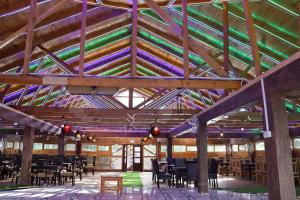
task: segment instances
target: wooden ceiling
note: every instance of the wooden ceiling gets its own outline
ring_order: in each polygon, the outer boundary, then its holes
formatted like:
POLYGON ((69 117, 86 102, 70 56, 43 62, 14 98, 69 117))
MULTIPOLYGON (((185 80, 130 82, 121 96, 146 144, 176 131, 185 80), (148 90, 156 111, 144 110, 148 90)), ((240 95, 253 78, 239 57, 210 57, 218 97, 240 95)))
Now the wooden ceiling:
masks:
MULTIPOLYGON (((188 67, 190 79, 204 79, 206 85, 192 87, 191 83, 172 85, 163 81, 169 79, 180 79, 184 77, 185 70, 183 48, 183 41, 158 14, 155 10, 149 8, 149 1, 138 1, 136 52, 136 79, 146 78, 149 85, 152 79, 162 80, 164 84, 154 84, 149 87, 136 83, 131 86, 128 80, 115 83, 119 90, 114 96, 95 95, 71 95, 64 84, 42 84, 43 79, 36 81, 39 77, 47 75, 58 76, 72 76, 74 84, 80 84, 76 76, 80 68, 80 48, 82 17, 82 1, 68 0, 64 3, 60 0, 37 0, 36 18, 37 22, 34 26, 29 72, 36 77, 18 77, 23 70, 28 21, 31 1, 5 0, 0 2, 0 98, 4 104, 15 107, 46 121, 59 125, 64 119, 85 129, 113 129, 147 130, 151 124, 158 124, 168 133, 200 111, 212 105, 256 76, 251 50, 242 1, 228 1, 229 51, 229 73, 224 75, 222 71, 224 66, 223 31, 223 3, 212 3, 208 1, 188 1, 188 33, 194 42, 190 48, 188 67), (144 97, 145 102, 135 106, 129 103, 129 109, 116 99, 116 95, 129 89, 129 102, 133 91, 144 97), (210 64, 203 54, 199 55, 200 50, 221 67, 217 69, 210 64), (69 109, 78 109, 75 114, 70 114, 69 109), (221 86, 215 83, 221 79, 221 86), (169 115, 161 114, 166 111, 169 115)), ((104 76, 108 78, 129 78, 132 74, 133 27, 132 19, 132 1, 116 1, 112 0, 98 1, 89 0, 86 15, 84 70, 85 76, 99 79, 104 76)), ((299 27, 298 0, 284 2, 276 0, 250 1, 258 49, 262 71, 267 71, 299 50, 299 27)), ((217 130, 228 127, 228 131, 240 129, 241 124, 250 130, 261 130, 261 122, 245 120, 237 112, 230 117, 211 124, 211 127, 217 130)), ((182 1, 172 1, 162 0, 153 2, 162 7, 164 13, 173 20, 174 26, 183 27, 182 1)), ((300 113, 299 96, 286 98, 287 110, 291 113, 300 113)), ((260 105, 253 105, 256 115, 260 115, 260 105)), ((291 125, 297 127, 299 119, 292 118, 291 125)))

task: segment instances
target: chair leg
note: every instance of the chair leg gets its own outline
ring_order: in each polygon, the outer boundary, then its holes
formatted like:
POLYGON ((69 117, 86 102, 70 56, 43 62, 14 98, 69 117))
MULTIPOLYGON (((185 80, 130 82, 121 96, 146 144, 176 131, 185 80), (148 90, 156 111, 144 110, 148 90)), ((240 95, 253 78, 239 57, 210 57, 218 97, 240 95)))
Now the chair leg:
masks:
POLYGON ((159 183, 159 179, 157 179, 157 187, 159 188, 160 187, 159 183))

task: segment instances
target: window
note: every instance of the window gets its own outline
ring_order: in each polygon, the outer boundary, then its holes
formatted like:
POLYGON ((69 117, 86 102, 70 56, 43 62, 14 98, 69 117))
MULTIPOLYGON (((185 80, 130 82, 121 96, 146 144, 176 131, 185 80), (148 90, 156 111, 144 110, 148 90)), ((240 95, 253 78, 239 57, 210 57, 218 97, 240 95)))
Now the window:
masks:
POLYGON ((14 144, 15 143, 11 142, 7 141, 6 144, 6 148, 13 148, 14 144))
POLYGON ((115 144, 111 146, 112 151, 112 155, 115 156, 122 156, 123 150, 123 146, 121 145, 115 144))
POLYGON ((246 144, 242 144, 244 145, 239 145, 239 151, 247 151, 248 149, 248 145, 246 144))
POLYGON ((33 150, 42 150, 43 148, 43 143, 34 143, 33 146, 33 150))
POLYGON ((215 152, 226 152, 226 145, 215 145, 215 152))
POLYGON ((14 142, 14 149, 19 149, 20 147, 20 143, 18 142, 14 142))
POLYGON ((208 145, 207 147, 207 151, 210 152, 214 152, 214 146, 212 145, 208 145))
POLYGON ((300 149, 300 138, 296 138, 295 140, 294 138, 294 148, 296 149, 300 149))
POLYGON ((265 146, 264 142, 257 142, 256 141, 255 146, 256 151, 264 151, 265 150, 265 146))
POLYGON ((109 146, 98 146, 98 150, 101 151, 109 151, 109 146))
POLYGON ((57 149, 58 149, 58 144, 44 144, 44 149, 50 150, 57 149))
POLYGON ((195 146, 187 146, 187 151, 190 152, 196 152, 197 151, 197 147, 195 146))
POLYGON ((161 145, 161 150, 160 148, 161 153, 166 153, 167 151, 167 146, 165 145, 161 145))
POLYGON ((65 149, 66 147, 66 151, 75 151, 76 147, 76 145, 74 144, 66 144, 65 149))
POLYGON ((186 146, 182 145, 174 145, 173 150, 173 152, 186 152, 186 146))
POLYGON ((239 146, 237 145, 232 145, 232 151, 234 152, 238 152, 239 150, 239 146))
POLYGON ((144 156, 152 156, 156 157, 156 145, 144 145, 144 156))
POLYGON ((82 149, 83 151, 96 152, 97 150, 97 145, 90 145, 84 144, 83 146, 82 144, 82 149))
MULTIPOLYGON (((128 107, 129 107, 129 90, 125 90, 125 91, 120 92, 115 95, 114 97, 123 104, 128 107)), ((133 107, 140 104, 141 103, 145 100, 146 100, 146 97, 139 93, 135 91, 133 91, 133 107)))

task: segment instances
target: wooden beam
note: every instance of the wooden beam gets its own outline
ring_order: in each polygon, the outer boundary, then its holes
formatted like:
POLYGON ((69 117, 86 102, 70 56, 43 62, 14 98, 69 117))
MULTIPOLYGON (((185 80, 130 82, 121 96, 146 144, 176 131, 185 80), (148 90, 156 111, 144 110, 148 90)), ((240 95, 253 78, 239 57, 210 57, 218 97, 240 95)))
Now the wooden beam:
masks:
POLYGON ((183 18, 183 29, 182 33, 183 41, 183 61, 184 77, 187 81, 189 78, 189 43, 188 24, 188 17, 187 4, 187 0, 182 0, 182 4, 183 18))
POLYGON ((54 54, 47 49, 41 45, 38 45, 39 48, 46 53, 49 57, 55 61, 59 67, 63 72, 66 72, 70 74, 77 74, 77 71, 73 68, 71 67, 66 63, 54 54))
POLYGON ((268 119, 272 136, 265 139, 266 152, 267 177, 268 199, 273 200, 273 199, 280 200, 296 200, 296 193, 295 189, 294 176, 292 164, 292 154, 290 146, 290 142, 288 125, 287 114, 286 109, 284 105, 284 99, 280 94, 276 93, 270 93, 266 94, 267 100, 268 119))
POLYGON ((133 0, 132 20, 132 29, 131 44, 132 42, 131 49, 131 75, 134 79, 136 77, 137 61, 137 42, 138 24, 138 0, 133 0))
MULTIPOLYGON (((262 96, 261 89, 261 79, 264 79, 265 86, 270 93, 274 92, 275 93, 281 92, 283 94, 287 93, 294 90, 299 90, 298 85, 300 85, 300 68, 296 67, 300 65, 300 52, 297 52, 286 60, 282 62, 275 67, 268 71, 264 73, 241 88, 233 93, 225 97, 214 104, 210 107, 202 111, 194 117, 198 117, 199 120, 208 121, 215 118, 230 112, 243 106, 260 101, 262 96)), ((184 131, 190 128, 190 126, 187 121, 178 126, 170 133, 173 135, 184 131)))
POLYGON ((23 141, 23 146, 21 162, 20 182, 20 185, 28 186, 31 182, 31 173, 32 155, 33 150, 34 132, 36 130, 30 127, 26 127, 24 132, 23 141))
POLYGON ((81 87, 88 86, 102 87, 133 88, 176 88, 199 89, 237 89, 241 87, 241 80, 219 79, 195 79, 191 80, 173 79, 146 79, 144 78, 136 79, 107 78, 85 77, 81 78, 79 77, 75 77, 59 76, 55 75, 51 76, 50 75, 42 76, 38 75, 26 76, 20 76, 4 74, 0 74, 0 83, 16 84, 25 85, 41 85, 64 86, 77 86, 81 87))
POLYGON ((0 118, 11 122, 15 122, 23 126, 30 127, 48 132, 57 133, 59 132, 60 128, 51 124, 51 123, 46 122, 35 117, 29 115, 10 107, 3 104, 0 104, 0 118))
MULTIPOLYGON (((224 77, 228 75, 226 73, 224 70, 215 59, 212 58, 207 52, 196 40, 189 37, 188 42, 190 49, 203 58, 208 65, 212 67, 217 74, 224 77)), ((166 12, 159 7, 153 0, 145 0, 146 4, 164 20, 169 26, 169 31, 177 35, 177 36, 181 41, 183 40, 182 35, 182 31, 181 29, 166 12)))
POLYGON ((224 55, 224 68, 227 73, 229 73, 229 40, 229 30, 228 13, 228 2, 223 2, 223 35, 224 55))
POLYGON ((84 76, 84 72, 85 54, 85 41, 86 25, 87 7, 87 0, 83 0, 82 3, 82 10, 81 27, 80 44, 80 53, 79 70, 79 77, 83 77, 84 76))
POLYGON ((30 11, 28 21, 27 31, 26 42, 25 50, 24 55, 23 71, 23 75, 27 75, 29 72, 29 68, 30 60, 32 52, 32 45, 33 37, 34 31, 33 33, 35 21, 36 15, 37 0, 31 0, 30 11))
POLYGON ((255 70, 256 76, 259 76, 261 73, 262 72, 260 64, 260 58, 257 44, 257 40, 255 30, 253 23, 251 7, 249 1, 250 0, 243 0, 244 13, 246 21, 247 28, 250 42, 252 54, 255 70))
POLYGON ((196 141, 197 146, 197 150, 198 178, 198 192, 201 193, 208 193, 208 161, 207 144, 208 146, 207 138, 208 136, 207 131, 207 127, 206 123, 199 123, 199 127, 198 129, 196 141))
MULTIPOLYGON (((60 8, 70 0, 61 0, 51 8, 50 7, 47 11, 40 15, 36 18, 34 23, 33 26, 38 23, 42 21, 52 14, 58 9, 60 8)), ((26 25, 20 29, 9 36, 3 40, 0 44, 0 49, 1 49, 13 41, 17 38, 28 29, 28 25, 26 25)))
POLYGON ((83 117, 88 116, 92 116, 96 115, 101 116, 107 116, 114 115, 121 116, 129 114, 131 115, 135 114, 148 115, 163 115, 161 114, 168 115, 175 115, 178 117, 189 115, 193 115, 199 112, 195 110, 182 110, 182 113, 178 113, 178 109, 119 109, 121 110, 113 109, 108 109, 102 110, 90 108, 58 108, 50 107, 46 108, 40 107, 31 106, 33 107, 27 106, 21 106, 17 107, 13 107, 21 112, 25 112, 32 115, 56 116, 57 116, 77 114, 83 117))

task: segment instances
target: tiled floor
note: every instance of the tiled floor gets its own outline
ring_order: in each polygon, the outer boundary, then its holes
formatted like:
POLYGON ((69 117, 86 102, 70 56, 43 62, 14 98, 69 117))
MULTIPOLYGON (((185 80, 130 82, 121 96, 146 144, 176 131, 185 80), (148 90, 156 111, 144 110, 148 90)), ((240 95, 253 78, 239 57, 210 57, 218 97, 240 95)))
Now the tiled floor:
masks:
MULTIPOLYGON (((123 192, 120 196, 113 193, 99 194, 99 178, 102 173, 96 173, 93 177, 90 173, 88 177, 84 177, 82 181, 76 180, 76 185, 72 187, 69 183, 63 186, 48 186, 46 185, 41 188, 36 188, 12 191, 6 191, 0 192, 0 199, 11 200, 35 200, 37 199, 66 200, 130 200, 199 200, 260 200, 267 199, 267 195, 263 194, 259 195, 242 194, 210 189, 209 194, 203 195, 199 194, 194 188, 169 188, 162 184, 160 189, 152 184, 151 173, 141 173, 141 176, 143 184, 143 188, 124 188, 123 192)), ((228 178, 224 179, 220 179, 220 186, 226 182, 230 182, 234 183, 233 179, 228 178)), ((115 173, 104 173, 107 174, 117 174, 115 173)), ((242 184, 250 183, 246 181, 242 184)))

